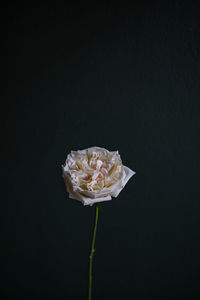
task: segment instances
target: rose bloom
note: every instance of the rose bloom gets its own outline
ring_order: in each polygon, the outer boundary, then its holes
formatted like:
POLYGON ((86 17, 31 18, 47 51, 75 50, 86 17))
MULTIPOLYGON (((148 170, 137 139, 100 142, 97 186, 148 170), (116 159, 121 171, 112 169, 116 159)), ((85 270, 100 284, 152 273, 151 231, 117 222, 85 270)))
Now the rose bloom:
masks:
POLYGON ((93 205, 94 203, 111 200, 111 197, 117 197, 128 181, 135 173, 134 171, 123 165, 118 151, 111 152, 103 148, 97 147, 93 147, 83 150, 73 151, 67 156, 66 163, 62 167, 63 178, 70 198, 81 201, 85 205, 93 205))

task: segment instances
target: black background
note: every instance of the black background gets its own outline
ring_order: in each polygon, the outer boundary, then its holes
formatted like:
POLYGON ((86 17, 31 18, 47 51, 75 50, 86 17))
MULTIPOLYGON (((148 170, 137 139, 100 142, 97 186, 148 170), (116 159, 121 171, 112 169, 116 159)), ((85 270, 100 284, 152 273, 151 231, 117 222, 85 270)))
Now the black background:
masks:
POLYGON ((83 207, 80 202, 69 199, 61 176, 61 167, 70 151, 95 146, 105 147, 110 150, 119 150, 124 164, 137 172, 117 198, 103 204, 99 220, 94 261, 94 299, 177 299, 179 295, 184 299, 197 299, 200 294, 200 269, 199 164, 200 32, 198 1, 162 1, 134 2, 127 4, 116 5, 97 3, 87 7, 85 3, 72 5, 48 4, 9 4, 1 11, 5 19, 2 40, 5 53, 1 60, 6 62, 7 77, 6 96, 2 110, 3 129, 2 142, 2 177, 4 196, 1 202, 2 220, 2 268, 1 295, 7 299, 87 299, 87 267, 93 217, 93 207, 83 207))

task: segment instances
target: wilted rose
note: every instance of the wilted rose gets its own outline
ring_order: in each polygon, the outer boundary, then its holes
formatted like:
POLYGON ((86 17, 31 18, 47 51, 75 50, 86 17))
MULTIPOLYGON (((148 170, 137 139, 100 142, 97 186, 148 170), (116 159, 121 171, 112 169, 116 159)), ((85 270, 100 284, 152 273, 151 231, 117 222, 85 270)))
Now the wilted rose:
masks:
POLYGON ((113 199, 110 197, 117 197, 128 181, 135 173, 134 171, 123 165, 118 151, 111 152, 103 148, 97 147, 92 147, 84 150, 73 151, 67 156, 66 163, 62 167, 64 181, 70 198, 81 201, 85 205, 92 205, 97 202, 107 201, 113 199))

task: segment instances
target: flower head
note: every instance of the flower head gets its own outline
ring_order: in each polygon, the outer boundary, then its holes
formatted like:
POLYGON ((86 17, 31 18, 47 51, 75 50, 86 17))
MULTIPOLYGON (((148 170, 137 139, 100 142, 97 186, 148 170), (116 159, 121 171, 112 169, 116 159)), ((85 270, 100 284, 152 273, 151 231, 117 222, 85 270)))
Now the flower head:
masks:
POLYGON ((111 196, 117 197, 120 192, 128 181, 128 180, 136 173, 123 165, 118 151, 111 152, 103 148, 97 147, 92 147, 84 150, 73 151, 68 155, 64 166, 62 166, 63 176, 66 186, 70 198, 81 201, 85 205, 92 205, 97 202, 111 200, 111 196))

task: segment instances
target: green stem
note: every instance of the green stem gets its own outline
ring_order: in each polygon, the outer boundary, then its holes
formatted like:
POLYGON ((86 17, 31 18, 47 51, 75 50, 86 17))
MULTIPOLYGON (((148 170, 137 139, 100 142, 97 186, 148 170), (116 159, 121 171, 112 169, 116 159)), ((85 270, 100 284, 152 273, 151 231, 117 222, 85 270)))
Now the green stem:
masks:
POLYGON ((92 239, 91 248, 89 256, 89 263, 88 280, 88 300, 91 300, 92 298, 92 271, 93 259, 93 255, 95 251, 95 241, 97 228, 98 218, 99 208, 98 204, 96 205, 95 206, 95 216, 94 220, 93 235, 92 239))

